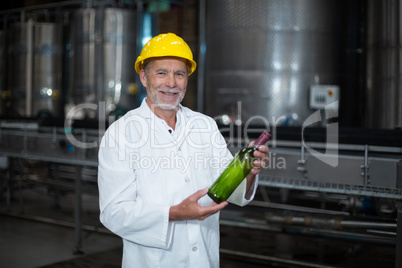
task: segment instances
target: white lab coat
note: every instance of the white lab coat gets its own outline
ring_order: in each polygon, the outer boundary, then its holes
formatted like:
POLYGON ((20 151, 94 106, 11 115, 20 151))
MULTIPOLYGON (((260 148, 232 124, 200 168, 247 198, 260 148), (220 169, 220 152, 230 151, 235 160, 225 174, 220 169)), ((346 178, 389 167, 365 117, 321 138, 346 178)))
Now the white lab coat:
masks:
MULTIPOLYGON (((123 238, 123 257, 122 266, 131 268, 182 267, 219 267, 219 212, 202 221, 193 220, 169 222, 169 207, 178 204, 196 191, 210 186, 229 162, 232 157, 214 119, 181 106, 177 114, 176 129, 170 135, 168 124, 153 114, 144 100, 139 108, 132 110, 109 127, 101 141, 99 156, 98 180, 100 199, 100 220, 110 230, 123 238)), ((228 201, 243 206, 253 199, 258 179, 247 195, 249 199, 245 199, 245 180, 235 191, 228 201)), ((199 200, 200 206, 208 206, 212 201, 207 195, 199 200)))

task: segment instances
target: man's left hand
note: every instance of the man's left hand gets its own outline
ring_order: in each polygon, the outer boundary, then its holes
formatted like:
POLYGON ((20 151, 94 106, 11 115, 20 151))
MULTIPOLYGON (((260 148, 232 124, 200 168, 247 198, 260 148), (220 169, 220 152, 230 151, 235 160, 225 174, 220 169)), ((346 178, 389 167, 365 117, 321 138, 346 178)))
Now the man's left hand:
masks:
MULTIPOLYGON (((268 156, 269 149, 267 146, 263 145, 262 145, 257 148, 259 149, 254 152, 253 156, 257 158, 253 163, 253 169, 251 170, 251 174, 254 175, 258 174, 263 170, 261 169, 265 168, 269 159, 268 156)), ((255 143, 251 141, 250 146, 251 146, 255 143)))

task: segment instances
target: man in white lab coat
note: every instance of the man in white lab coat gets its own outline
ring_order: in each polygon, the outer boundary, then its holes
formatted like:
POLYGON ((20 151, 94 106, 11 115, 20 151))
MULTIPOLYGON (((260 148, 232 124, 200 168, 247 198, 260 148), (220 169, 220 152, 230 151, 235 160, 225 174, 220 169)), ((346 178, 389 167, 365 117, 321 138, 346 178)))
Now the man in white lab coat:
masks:
MULTIPOLYGON (((206 195, 209 187, 219 175, 232 158, 224 140, 214 120, 207 116, 191 110, 180 105, 186 91, 189 76, 196 68, 190 48, 181 38, 173 34, 169 33, 154 37, 144 47, 134 66, 147 92, 147 96, 139 108, 132 110, 109 127, 102 139, 99 152, 98 182, 100 198, 101 221, 108 229, 123 238, 123 267, 147 268, 168 267, 203 267, 219 267, 219 211, 226 206, 229 202, 215 203, 206 195)), ((256 177, 267 159, 268 147, 262 146, 254 154, 257 159, 253 170, 230 197, 228 201, 243 206, 253 199, 258 182, 256 177)))

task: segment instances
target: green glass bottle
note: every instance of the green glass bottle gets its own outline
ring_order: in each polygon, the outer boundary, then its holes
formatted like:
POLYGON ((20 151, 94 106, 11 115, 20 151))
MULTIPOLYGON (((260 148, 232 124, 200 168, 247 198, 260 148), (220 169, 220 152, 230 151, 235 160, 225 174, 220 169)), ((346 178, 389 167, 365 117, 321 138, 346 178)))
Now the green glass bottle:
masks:
POLYGON ((272 136, 265 130, 256 141, 253 146, 244 148, 239 151, 232 160, 228 166, 215 182, 211 186, 209 189, 208 194, 216 203, 220 203, 227 200, 232 193, 249 173, 252 169, 255 158, 253 155, 254 151, 258 150, 258 147, 265 144, 272 136))

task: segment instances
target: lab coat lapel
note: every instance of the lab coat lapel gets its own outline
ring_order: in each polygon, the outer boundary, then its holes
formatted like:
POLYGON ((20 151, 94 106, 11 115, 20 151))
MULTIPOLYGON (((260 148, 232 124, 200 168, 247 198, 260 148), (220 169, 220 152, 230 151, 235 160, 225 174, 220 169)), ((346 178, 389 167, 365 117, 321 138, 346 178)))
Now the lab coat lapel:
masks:
POLYGON ((145 97, 141 104, 140 109, 143 111, 141 112, 147 120, 149 125, 150 133, 150 138, 151 146, 154 145, 157 147, 169 147, 175 144, 176 143, 174 138, 170 135, 167 132, 166 126, 164 126, 162 122, 163 120, 157 117, 152 111, 149 107, 146 102, 146 98, 145 97))
POLYGON ((177 119, 181 126, 175 130, 179 132, 174 137, 167 132, 166 126, 163 125, 162 120, 155 115, 151 110, 146 103, 146 99, 144 99, 142 103, 140 108, 146 110, 145 113, 149 123, 151 131, 151 143, 154 144, 165 147, 176 146, 176 149, 180 149, 181 146, 189 134, 192 130, 194 124, 189 125, 188 120, 191 115, 188 110, 186 110, 181 104, 179 110, 177 114, 178 119, 177 119))
POLYGON ((187 137, 192 130, 192 129, 194 126, 188 120, 190 115, 184 110, 182 106, 180 108, 180 112, 177 113, 178 121, 180 120, 180 127, 176 130, 179 131, 178 135, 175 136, 177 137, 176 144, 178 150, 179 150, 183 143, 187 138, 187 137))
POLYGON ((163 119, 158 118, 155 116, 153 116, 150 121, 151 129, 151 143, 157 145, 157 146, 166 147, 166 148, 174 146, 177 142, 176 141, 172 136, 172 135, 168 133, 166 126, 163 125, 162 120, 163 119))

